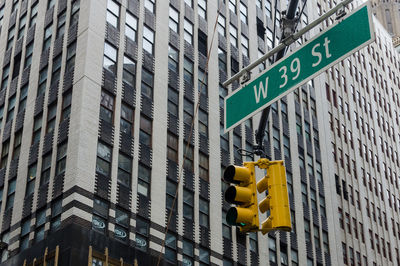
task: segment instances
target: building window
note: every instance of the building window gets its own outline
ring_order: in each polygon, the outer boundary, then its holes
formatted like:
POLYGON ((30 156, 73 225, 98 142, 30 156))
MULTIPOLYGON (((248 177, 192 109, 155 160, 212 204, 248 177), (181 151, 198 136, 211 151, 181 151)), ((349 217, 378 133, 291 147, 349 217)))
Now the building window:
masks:
POLYGON ((169 46, 168 55, 168 69, 175 72, 175 73, 179 73, 179 54, 178 50, 171 46, 169 46))
POLYGON ((0 9, 0 26, 1 26, 3 21, 5 9, 5 5, 3 5, 0 9))
POLYGON ((150 169, 143 165, 139 164, 138 171, 138 187, 137 189, 138 193, 146 197, 149 197, 150 184, 151 176, 151 169, 150 169))
POLYGON ((121 107, 121 113, 120 128, 121 132, 129 136, 133 136, 133 128, 134 112, 132 108, 125 104, 122 104, 121 107))
POLYGON ((127 37, 136 42, 137 28, 137 18, 132 15, 128 12, 127 11, 126 16, 125 33, 126 37, 127 37))
POLYGON ((177 259, 177 251, 176 253, 177 243, 176 236, 170 233, 167 233, 166 237, 165 246, 165 259, 170 262, 175 263, 176 263, 177 259))
POLYGON ((131 184, 132 161, 133 160, 129 157, 121 153, 119 153, 118 162, 118 177, 117 179, 119 184, 121 184, 129 188, 130 188, 131 184))
POLYGON ((56 38, 58 38, 63 35, 64 35, 65 30, 66 18, 66 12, 64 11, 63 13, 58 16, 57 27, 56 38))
POLYGON ((29 43, 26 47, 25 57, 24 68, 26 68, 31 65, 32 60, 33 48, 34 43, 33 41, 29 43))
POLYGON ((304 220, 304 224, 305 236, 306 243, 310 244, 310 246, 312 242, 311 241, 311 235, 310 222, 306 220, 304 220))
POLYGON ((184 189, 183 192, 183 214, 184 218, 191 220, 193 220, 194 200, 194 196, 192 192, 186 189, 184 189))
POLYGON ((25 109, 26 108, 26 104, 28 91, 28 83, 21 88, 21 89, 20 93, 18 109, 18 113, 25 109))
POLYGON ((21 224, 20 245, 20 250, 24 250, 28 248, 29 246, 29 236, 31 224, 31 220, 29 219, 25 221, 21 224))
POLYGON ((178 104, 179 106, 179 97, 178 92, 177 92, 173 89, 170 87, 168 87, 168 112, 176 117, 180 116, 179 115, 178 104))
POLYGON ((200 247, 199 250, 199 258, 200 264, 201 266, 206 265, 210 265, 210 253, 209 251, 205 249, 200 247))
POLYGON ((37 168, 37 164, 35 163, 28 167, 28 172, 26 188, 25 194, 25 198, 33 194, 34 193, 36 176, 37 168))
POLYGON ((199 122, 199 127, 198 129, 200 134, 204 136, 208 137, 208 114, 202 110, 200 108, 199 110, 199 117, 198 124, 199 122))
POLYGON ((182 242, 183 246, 182 251, 183 255, 182 262, 184 266, 190 266, 194 264, 193 261, 194 253, 193 249, 194 251, 193 243, 187 240, 183 239, 182 242))
POLYGON ((136 240, 135 238, 136 246, 137 248, 145 252, 147 252, 148 244, 149 224, 148 222, 138 217, 136 220, 136 240))
POLYGON ((15 159, 19 157, 20 153, 21 144, 22 140, 22 130, 19 130, 19 131, 15 133, 14 142, 14 146, 12 158, 15 159))
POLYGON ((30 28, 34 23, 35 25, 37 17, 38 9, 38 0, 33 6, 32 4, 31 10, 29 26, 30 28))
POLYGON ((179 13, 176 9, 171 6, 169 8, 169 28, 176 32, 177 33, 179 33, 179 13))
POLYGON ((192 86, 194 81, 193 76, 193 62, 185 57, 184 60, 184 81, 188 83, 189 86, 192 86))
POLYGON ((102 90, 101 94, 100 113, 100 119, 105 121, 108 123, 112 124, 113 123, 113 119, 114 101, 114 97, 102 90))
POLYGON ((247 25, 248 21, 248 11, 246 6, 241 2, 240 3, 240 18, 243 23, 247 25))
POLYGON ((173 134, 170 132, 168 132, 167 135, 167 159, 175 162, 178 163, 178 137, 173 134))
POLYGON ((70 73, 74 68, 75 64, 76 46, 76 41, 75 41, 69 45, 67 49, 67 54, 65 68, 65 73, 70 73))
POLYGON ((193 0, 185 0, 185 2, 188 6, 193 8, 193 0))
POLYGON ((232 11, 235 15, 236 13, 236 0, 229 0, 229 7, 230 11, 232 11))
POLYGON ((51 223, 50 227, 52 232, 54 232, 58 230, 60 228, 61 224, 62 203, 62 199, 60 198, 54 201, 53 201, 51 209, 51 223))
POLYGON ((177 190, 177 184, 169 180, 167 180, 166 183, 166 206, 167 210, 173 210, 174 213, 176 213, 177 209, 177 201, 175 198, 175 196, 177 196, 176 192, 177 190), (175 199, 175 203, 174 204, 174 199, 175 199))
POLYGON ((223 35, 221 36, 226 36, 225 30, 226 26, 226 22, 225 17, 219 14, 218 19, 218 25, 217 27, 219 34, 223 35))
POLYGON ((48 9, 50 9, 55 6, 56 0, 48 0, 47 10, 48 9))
POLYGON ((35 237, 35 241, 36 243, 44 239, 44 232, 46 220, 46 210, 44 209, 39 211, 38 211, 36 215, 36 222, 35 237))
POLYGON ((119 4, 118 4, 112 0, 108 0, 107 5, 107 10, 106 21, 116 28, 119 28, 119 24, 120 8, 119 4))
POLYGON ((249 238, 250 250, 256 253, 258 253, 258 240, 257 233, 253 232, 251 233, 249 233, 249 238))
POLYGON ((51 164, 52 158, 52 154, 51 152, 43 156, 42 165, 41 177, 40 182, 40 186, 41 186, 48 183, 50 179, 51 164))
POLYGON ((154 74, 148 71, 144 68, 142 68, 142 76, 141 91, 142 95, 146 96, 151 99, 153 98, 153 94, 154 78, 154 74))
POLYGON ((4 67, 3 70, 2 78, 1 89, 2 90, 6 88, 8 84, 9 73, 10 69, 10 64, 6 64, 8 65, 4 67))
POLYGON ((235 47, 237 47, 237 43, 238 33, 237 28, 232 25, 231 24, 229 28, 230 36, 230 43, 235 47))
POLYGON ((67 149, 67 143, 64 143, 59 146, 58 147, 57 152, 57 156, 56 169, 55 176, 57 176, 65 172, 66 165, 67 149))
POLYGON ((27 19, 27 15, 25 14, 24 16, 20 18, 19 24, 19 28, 18 35, 17 39, 19 39, 23 36, 25 32, 25 28, 27 19))
POLYGON ((57 103, 53 104, 48 108, 48 112, 46 133, 49 133, 53 131, 55 127, 56 116, 57 110, 57 103))
POLYGON ((198 12, 199 16, 206 20, 207 18, 206 19, 207 13, 207 4, 206 0, 198 0, 198 12))
POLYGON ((5 207, 5 211, 7 211, 11 209, 13 207, 14 203, 15 194, 16 184, 16 178, 10 180, 8 184, 7 197, 6 205, 5 207))
MULTIPOLYGON (((223 238, 225 238, 230 240, 232 239, 231 226, 227 224, 226 217, 227 212, 223 210, 222 211, 222 232, 223 238)), ((225 183, 223 182, 223 184, 227 184, 225 183)), ((225 189, 222 190, 225 191, 225 189)))
POLYGON ((93 199, 93 208, 92 227, 93 229, 102 233, 105 234, 107 229, 107 224, 109 209, 109 204, 105 201, 98 198, 93 199))
POLYGON ((68 92, 63 95, 62 107, 61 116, 60 122, 64 121, 66 119, 70 116, 71 108, 72 92, 70 89, 68 92))
POLYGON ((148 52, 148 53, 153 54, 154 35, 154 31, 149 28, 146 26, 144 26, 143 29, 143 49, 148 52))
POLYGON ((206 200, 200 197, 199 200, 199 224, 204 227, 209 228, 209 202, 206 200))
POLYGON ((151 147, 152 142, 151 138, 152 134, 152 121, 144 116, 142 115, 141 115, 140 119, 140 124, 139 141, 140 143, 145 145, 149 147, 151 147))
MULTIPOLYGON (((198 71, 198 90, 200 93, 200 97, 208 97, 208 76, 203 70, 199 68, 198 71)), ((207 122, 206 124, 208 124, 207 122)))
POLYGON ((276 243, 275 239, 270 236, 268 237, 269 253, 269 262, 271 263, 275 263, 276 265, 277 261, 276 247, 276 243))
POLYGON ((14 26, 9 30, 8 35, 8 37, 6 49, 7 51, 12 45, 14 40, 15 30, 15 26, 14 26))
POLYGON ((80 0, 75 0, 73 1, 72 2, 71 7, 70 22, 70 26, 75 24, 78 23, 79 18, 80 0))
POLYGON ((103 67, 115 75, 117 74, 117 49, 110 45, 109 43, 105 42, 104 51, 104 58, 103 67))
POLYGON ((145 1, 144 5, 146 9, 147 9, 152 13, 156 12, 155 11, 155 0, 145 0, 145 1))
POLYGON ((0 168, 3 168, 7 166, 9 150, 10 142, 9 140, 7 141, 2 144, 2 148, 1 159, 0 168))
POLYGON ((50 47, 51 43, 52 31, 52 27, 53 25, 51 24, 45 28, 44 35, 42 50, 43 51, 47 50, 50 47))
POLYGON ((208 156, 200 152, 199 155, 199 177, 208 182, 209 180, 209 160, 208 156))
POLYGON ((100 142, 98 143, 97 152, 96 171, 98 173, 103 175, 107 177, 110 177, 111 173, 111 161, 112 153, 111 148, 100 142))
POLYGON ((42 114, 39 114, 39 115, 35 117, 34 122, 33 128, 32 141, 32 145, 35 144, 40 141, 41 132, 42 120, 42 114))
POLYGON ((114 230, 114 235, 116 239, 120 240, 125 242, 129 240, 129 232, 130 218, 128 213, 118 208, 117 208, 115 212, 115 218, 116 224, 114 230))
POLYGON ((193 157, 194 153, 193 150, 193 146, 189 145, 186 144, 188 143, 184 143, 184 168, 185 170, 193 172, 194 167, 193 166, 193 157))
POLYGON ((226 72, 227 72, 227 59, 226 52, 219 48, 218 49, 218 55, 219 69, 221 69, 226 72))
POLYGON ((247 57, 249 57, 249 43, 248 39, 244 36, 242 34, 241 39, 242 53, 247 57))
POLYGON ((198 51, 205 56, 207 56, 208 51, 207 48, 207 35, 203 32, 200 30, 198 30, 198 51))
POLYGON ((16 95, 15 95, 10 98, 9 99, 8 104, 8 108, 6 122, 7 122, 13 119, 15 107, 16 99, 16 95))
POLYGON ((135 88, 136 74, 136 66, 135 62, 129 59, 128 57, 124 56, 123 75, 123 81, 133 88, 135 88))
POLYGON ((193 43, 193 24, 189 21, 185 19, 184 20, 184 40, 190 44, 192 45, 193 43))

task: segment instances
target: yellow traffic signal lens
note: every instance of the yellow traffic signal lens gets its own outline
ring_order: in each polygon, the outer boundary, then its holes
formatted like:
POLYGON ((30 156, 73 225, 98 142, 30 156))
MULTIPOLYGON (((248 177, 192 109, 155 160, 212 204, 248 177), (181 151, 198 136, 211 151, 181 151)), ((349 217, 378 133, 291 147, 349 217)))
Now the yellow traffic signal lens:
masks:
POLYGON ((245 224, 243 225, 249 224, 253 222, 254 214, 255 213, 251 210, 246 208, 236 207, 231 207, 228 211, 226 215, 226 220, 229 225, 238 225, 245 224))
POLYGON ((265 198, 260 202, 259 203, 259 208, 261 212, 261 213, 265 213, 266 211, 270 209, 270 197, 268 196, 265 198))
POLYGON ((241 204, 252 201, 251 200, 252 194, 252 192, 249 188, 243 187, 234 186, 230 186, 225 192, 225 200, 230 203, 235 204, 241 204))
POLYGON ((249 179, 251 175, 251 173, 250 169, 246 167, 242 167, 233 165, 230 165, 225 169, 224 174, 224 180, 230 183, 233 183, 238 184, 242 182, 249 182, 249 179))
POLYGON ((263 177, 260 181, 257 182, 257 190, 260 194, 261 193, 267 190, 268 188, 268 181, 267 177, 263 177))

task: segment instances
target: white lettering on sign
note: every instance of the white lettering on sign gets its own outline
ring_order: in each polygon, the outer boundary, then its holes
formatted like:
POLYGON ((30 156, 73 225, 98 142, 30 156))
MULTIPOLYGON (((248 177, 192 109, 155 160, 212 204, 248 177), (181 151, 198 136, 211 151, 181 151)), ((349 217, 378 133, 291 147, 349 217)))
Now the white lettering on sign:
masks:
MULTIPOLYGON (((321 46, 321 45, 322 44, 318 43, 314 45, 311 52, 313 57, 314 56, 317 57, 317 61, 311 65, 313 66, 311 67, 315 67, 319 65, 322 59, 322 53, 315 50, 321 46)), ((330 54, 329 47, 330 40, 326 37, 325 36, 324 42, 325 52, 325 56, 326 58, 330 58, 332 55, 330 54)))
POLYGON ((330 58, 331 56, 330 52, 329 54, 329 49, 328 45, 330 42, 330 40, 326 37, 325 36, 325 40, 324 44, 325 48, 326 58, 330 58))
MULTIPOLYGON (((290 69, 291 73, 295 73, 295 76, 292 77, 292 80, 294 80, 298 78, 300 74, 300 62, 299 58, 294 58, 291 63, 290 65, 290 69)), ((279 72, 283 72, 281 76, 281 77, 284 81, 283 82, 279 87, 279 88, 283 88, 287 84, 288 80, 287 72, 287 68, 286 66, 282 66, 279 70, 279 72)))
POLYGON ((300 62, 299 58, 295 58, 291 63, 291 64, 290 68, 292 73, 297 72, 297 74, 291 79, 293 80, 297 79, 300 73, 300 62), (296 63, 296 65, 294 68, 294 63, 296 63))
POLYGON ((284 87, 286 84, 288 79, 287 76, 286 71, 287 73, 287 68, 288 67, 284 66, 280 68, 279 71, 279 72, 283 71, 283 73, 281 77, 282 78, 285 80, 279 87, 280 88, 284 87))
POLYGON ((260 95, 262 91, 263 100, 264 99, 267 97, 268 83, 268 81, 269 77, 266 77, 265 84, 265 89, 262 81, 261 81, 258 88, 258 92, 257 89, 257 85, 254 85, 254 91, 255 95, 256 103, 259 103, 260 99, 260 95))
POLYGON ((314 45, 312 49, 312 56, 314 56, 318 57, 318 58, 317 62, 313 63, 312 66, 313 67, 314 67, 318 66, 321 61, 322 57, 320 52, 316 52, 315 49, 321 45, 318 43, 314 45))

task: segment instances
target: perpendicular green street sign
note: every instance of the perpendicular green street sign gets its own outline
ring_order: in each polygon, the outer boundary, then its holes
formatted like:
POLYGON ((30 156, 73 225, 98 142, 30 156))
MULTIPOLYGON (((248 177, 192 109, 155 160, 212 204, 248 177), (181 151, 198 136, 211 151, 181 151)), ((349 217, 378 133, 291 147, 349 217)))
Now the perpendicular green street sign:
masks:
POLYGON ((226 132, 262 110, 274 102, 308 81, 338 62, 375 40, 375 35, 372 20, 370 3, 368 2, 349 14, 333 26, 322 32, 292 53, 283 58, 259 75, 253 80, 246 83, 242 88, 238 89, 225 98, 225 132, 226 132))

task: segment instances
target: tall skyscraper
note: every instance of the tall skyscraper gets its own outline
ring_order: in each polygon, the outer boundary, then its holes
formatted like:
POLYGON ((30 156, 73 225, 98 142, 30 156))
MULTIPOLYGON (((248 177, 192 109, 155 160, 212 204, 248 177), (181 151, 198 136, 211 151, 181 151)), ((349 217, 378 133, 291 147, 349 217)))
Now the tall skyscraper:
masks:
POLYGON ((373 8, 374 14, 393 38, 393 45, 400 53, 400 3, 397 1, 391 0, 389 1, 372 1, 373 8))
MULTIPOLYGON (((272 48, 280 35, 281 12, 287 8, 287 1, 248 0, 72 0, 2 0, 0 4, 0 75, 0 242, 1 262, 7 265, 152 265, 162 264, 181 265, 376 265, 399 264, 400 218, 399 118, 400 58, 393 48, 390 35, 376 22, 377 41, 353 55, 272 105, 265 139, 266 155, 273 160, 285 160, 292 221, 292 232, 257 233, 241 234, 238 229, 227 224, 225 218, 229 206, 222 197, 226 187, 221 174, 229 164, 239 164, 254 157, 238 154, 238 149, 252 150, 259 116, 249 119, 225 135, 223 128, 223 98, 241 85, 237 82, 224 89, 222 82, 272 48)), ((335 1, 308 1, 297 27, 303 27, 331 8, 335 1)), ((334 16, 295 42, 293 48, 299 46, 336 21, 334 16)), ((268 60, 252 72, 253 77, 271 64, 268 60)), ((259 171, 256 178, 261 179, 264 173, 259 171)), ((300 0, 299 13, 304 2, 300 0)))
POLYGON ((394 37, 400 36, 400 3, 394 0, 386 1, 377 1, 372 1, 373 9, 374 14, 388 32, 388 33, 394 37))

